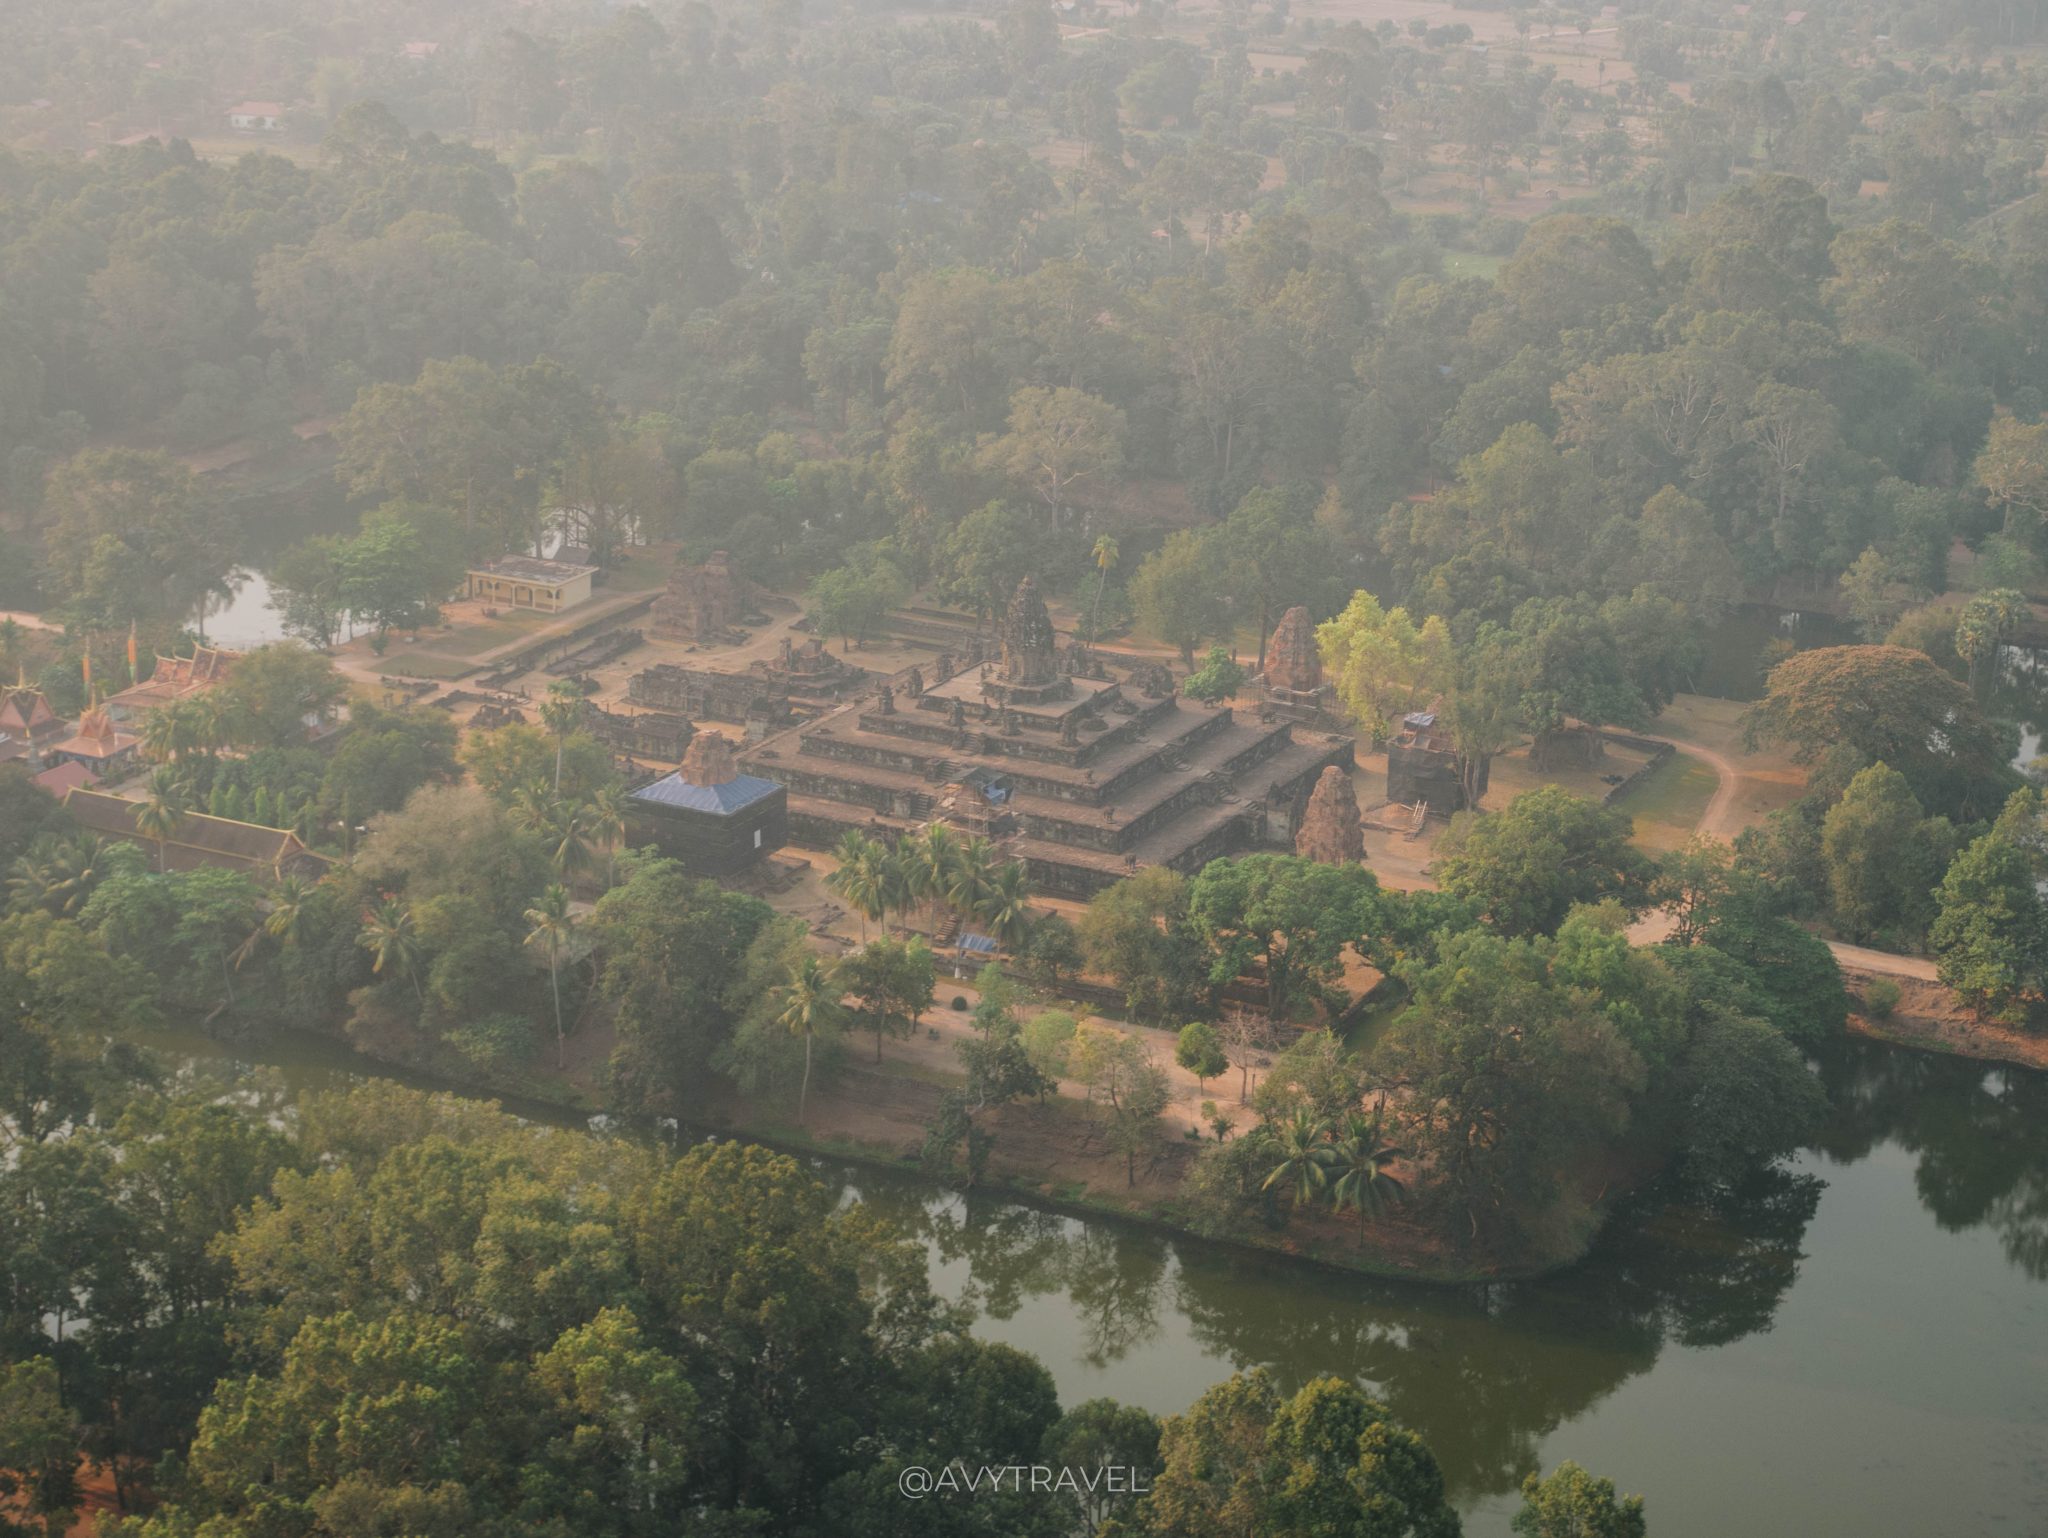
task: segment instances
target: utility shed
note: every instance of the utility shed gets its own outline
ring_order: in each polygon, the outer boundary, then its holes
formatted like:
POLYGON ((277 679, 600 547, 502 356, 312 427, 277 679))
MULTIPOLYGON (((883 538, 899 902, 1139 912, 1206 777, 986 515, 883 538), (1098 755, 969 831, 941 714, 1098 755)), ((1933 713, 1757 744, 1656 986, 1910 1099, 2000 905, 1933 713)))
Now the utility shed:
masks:
POLYGON ((652 847, 681 862, 692 875, 709 877, 736 874, 785 844, 789 830, 786 787, 774 781, 740 772, 730 744, 716 733, 700 732, 691 739, 679 770, 629 793, 628 842, 652 847))

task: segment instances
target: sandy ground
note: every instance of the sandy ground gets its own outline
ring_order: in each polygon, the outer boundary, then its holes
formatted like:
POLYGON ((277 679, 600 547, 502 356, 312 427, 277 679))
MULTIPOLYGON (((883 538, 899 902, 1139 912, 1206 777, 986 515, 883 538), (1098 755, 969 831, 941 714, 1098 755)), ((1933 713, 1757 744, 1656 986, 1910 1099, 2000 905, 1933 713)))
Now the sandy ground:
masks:
POLYGON ((1860 996, 1879 973, 1899 983, 1903 993, 1892 1014, 1879 1020, 1864 1009, 1850 1016, 1850 1030, 1856 1034, 1918 1048, 1993 1062, 2010 1063, 2038 1070, 2048 1070, 2048 1036, 1978 1019, 1933 978, 1934 967, 1927 962, 1925 974, 1901 972, 1890 965, 1871 967, 1859 964, 1858 957, 1872 957, 1886 965, 1910 960, 1837 945, 1836 951, 1850 989, 1860 996))

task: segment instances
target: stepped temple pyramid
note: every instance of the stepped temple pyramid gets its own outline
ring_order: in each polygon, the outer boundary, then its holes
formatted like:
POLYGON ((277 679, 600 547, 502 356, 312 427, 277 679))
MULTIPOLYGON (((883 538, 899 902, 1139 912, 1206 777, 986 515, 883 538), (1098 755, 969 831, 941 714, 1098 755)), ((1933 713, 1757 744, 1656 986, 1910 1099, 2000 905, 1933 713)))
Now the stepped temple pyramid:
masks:
POLYGON ((1008 855, 1024 860, 1039 891, 1084 898, 1143 866, 1162 864, 1190 873, 1217 856, 1265 844, 1288 849, 1311 790, 1326 766, 1351 767, 1352 738, 1307 731, 1263 707, 1255 720, 1177 697, 1171 672, 1151 663, 1115 673, 1085 647, 1060 645, 1035 584, 1026 578, 1000 623, 998 661, 956 671, 949 656, 939 657, 929 686, 916 667, 818 719, 755 742, 741 759, 746 772, 786 785, 791 838, 827 847, 849 828, 894 835, 935 820, 996 840, 1008 855))

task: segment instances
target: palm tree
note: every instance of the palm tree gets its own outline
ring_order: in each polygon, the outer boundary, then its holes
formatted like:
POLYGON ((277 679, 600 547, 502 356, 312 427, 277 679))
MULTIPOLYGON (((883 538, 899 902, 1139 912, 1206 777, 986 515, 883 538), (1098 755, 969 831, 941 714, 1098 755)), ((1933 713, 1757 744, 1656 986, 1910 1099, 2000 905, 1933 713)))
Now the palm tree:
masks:
POLYGON ((182 826, 190 811, 189 790, 184 780, 167 767, 158 767, 150 777, 147 797, 136 810, 134 823, 137 833, 158 843, 160 875, 164 871, 168 839, 182 826))
POLYGON ((590 804, 561 799, 553 803, 551 819, 542 830, 548 849, 550 864, 558 876, 567 879, 591 868, 595 859, 588 839, 595 822, 590 804))
POLYGON ((903 852, 910 891, 915 900, 928 901, 932 906, 934 928, 938 928, 938 912, 947 899, 959 850, 958 842, 950 829, 942 823, 935 822, 926 826, 921 833, 906 841, 903 852))
POLYGON ((417 1000, 423 1005, 425 999, 417 974, 423 950, 411 910, 394 895, 386 894, 376 906, 363 912, 363 927, 358 936, 358 944, 373 955, 373 973, 382 976, 388 968, 404 972, 414 988, 417 1000))
POLYGON ((883 863, 887 856, 882 845, 856 828, 844 833, 834 851, 838 867, 825 878, 825 885, 854 909, 860 918, 861 945, 866 946, 868 920, 881 917, 884 880, 883 863))
POLYGON ((558 680, 550 685, 539 711, 544 727, 555 738, 555 756, 553 790, 560 793, 564 748, 567 737, 581 721, 583 713, 583 696, 576 686, 567 680, 558 680))
POLYGON ((986 837, 974 836, 956 848, 950 872, 945 883, 944 895, 948 904, 965 919, 972 919, 982 911, 991 892, 997 860, 994 847, 986 837))
POLYGON ((836 1022, 842 1007, 838 990, 832 981, 830 973, 817 956, 807 954, 792 967, 788 981, 780 991, 781 1009, 776 1021, 784 1030, 803 1038, 805 1053, 804 1075, 800 1089, 799 1122, 804 1122, 809 1078, 811 1073, 813 1041, 819 1032, 836 1022))
POLYGON ((1027 868, 1022 860, 1007 860, 995 867, 990 879, 987 893, 975 917, 1012 956, 1019 954, 1028 940, 1035 919, 1029 904, 1032 895, 1027 868))
POLYGON ((588 805, 590 827, 604 839, 607 853, 606 874, 606 888, 616 884, 616 857, 624 842, 629 801, 623 785, 615 780, 609 780, 596 790, 588 805))
POLYGON ((1326 1136, 1329 1127, 1306 1110, 1301 1110, 1276 1130, 1268 1128, 1266 1134, 1272 1151, 1280 1159, 1262 1182, 1261 1191, 1282 1184, 1290 1186, 1293 1204, 1298 1207, 1312 1200, 1326 1188, 1334 1151, 1326 1136))
POLYGON ((528 943, 539 942, 544 946, 549 967, 558 1044, 558 1070, 565 1066, 565 1030, 559 984, 559 963, 562 952, 571 937, 575 924, 568 891, 560 882, 553 882, 546 887, 534 906, 525 911, 524 917, 529 926, 528 943))
POLYGON ((140 735, 143 754, 153 762, 163 764, 175 762, 191 752, 195 741, 195 719, 188 705, 182 702, 172 702, 152 711, 143 722, 140 735))
POLYGON ((10 909, 18 912, 40 907, 56 917, 75 917, 104 873, 102 865, 110 845, 103 838, 82 835, 68 839, 46 834, 13 862, 7 881, 10 909))
POLYGON ((1382 1142, 1382 1110, 1377 1108, 1371 1119, 1355 1112, 1346 1118, 1333 1144, 1333 1161, 1338 1177, 1332 1193, 1335 1206, 1340 1210, 1347 1204, 1357 1208, 1359 1220, 1359 1242, 1362 1247, 1368 1213, 1377 1220, 1389 1204, 1405 1199, 1405 1185, 1385 1170, 1393 1160, 1406 1157, 1406 1151, 1382 1142))
POLYGON ((1104 533, 1095 540, 1092 553, 1098 572, 1098 590, 1092 605, 1088 640, 1091 645, 1099 643, 1099 614, 1108 572, 1118 564, 1120 553, 1117 542, 1111 535, 1104 533))
POLYGON ((307 905, 316 884, 296 875, 284 875, 271 894, 270 905, 264 921, 265 932, 288 946, 296 943, 303 928, 307 905))
POLYGON ((877 858, 878 901, 883 919, 891 912, 907 915, 917 898, 911 860, 908 850, 900 842, 884 848, 877 858))
POLYGON ((520 831, 538 834, 546 828, 552 819, 553 794, 543 780, 535 779, 514 787, 507 810, 508 820, 520 831))

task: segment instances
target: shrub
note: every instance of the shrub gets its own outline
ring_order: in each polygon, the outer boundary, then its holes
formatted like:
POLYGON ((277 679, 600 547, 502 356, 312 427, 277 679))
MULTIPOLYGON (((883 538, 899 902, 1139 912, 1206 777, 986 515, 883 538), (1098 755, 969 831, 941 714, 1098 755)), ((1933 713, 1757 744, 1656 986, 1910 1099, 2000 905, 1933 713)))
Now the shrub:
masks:
POLYGON ((1903 990, 1900 984, 1890 978, 1874 978, 1862 990, 1863 1003, 1866 1011, 1872 1018, 1880 1020, 1888 1019, 1892 1015, 1901 999, 1903 990))

